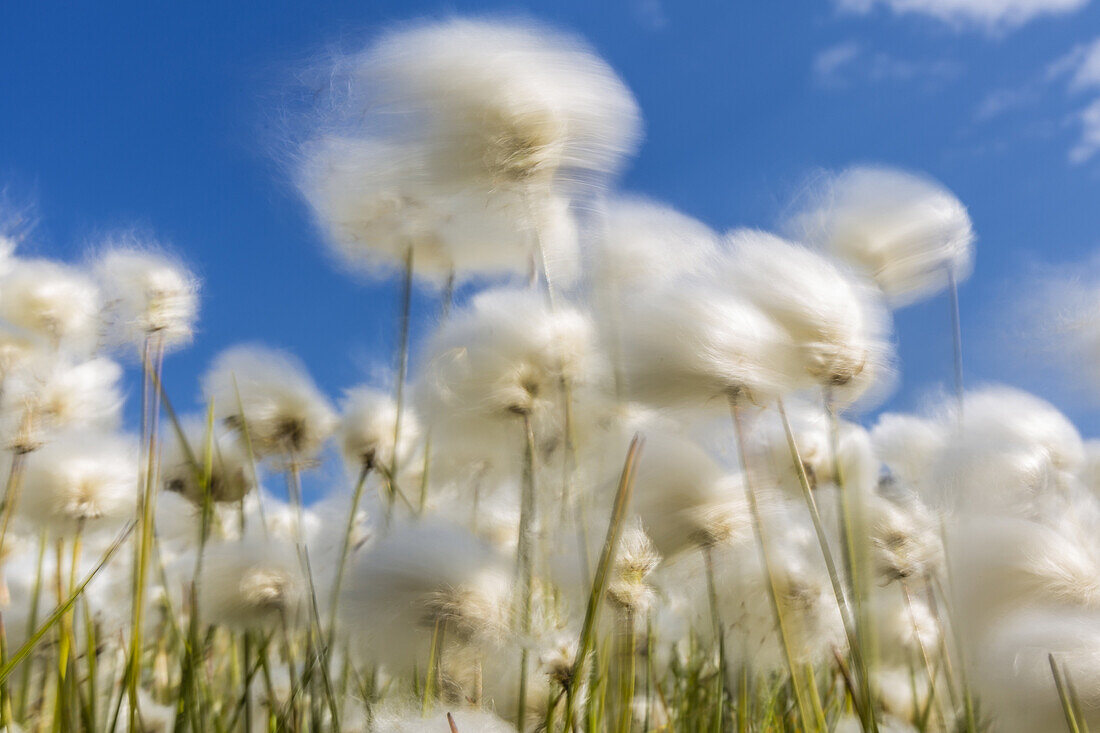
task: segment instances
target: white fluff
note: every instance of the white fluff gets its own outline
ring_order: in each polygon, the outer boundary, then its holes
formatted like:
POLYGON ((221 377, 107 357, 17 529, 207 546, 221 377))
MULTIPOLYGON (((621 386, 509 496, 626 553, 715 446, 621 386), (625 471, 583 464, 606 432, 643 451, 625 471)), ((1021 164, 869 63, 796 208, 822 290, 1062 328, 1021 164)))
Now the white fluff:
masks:
POLYGON ((700 278, 688 278, 659 289, 631 294, 624 304, 620 336, 619 367, 630 395, 646 403, 674 407, 699 407, 709 403, 724 409, 727 397, 747 398, 761 405, 806 382, 798 351, 785 330, 756 306, 719 283, 700 278))
POLYGON ((445 181, 462 182, 489 189, 520 184, 550 183, 561 175, 579 171, 603 173, 612 171, 635 145, 638 135, 637 107, 631 95, 611 69, 579 41, 546 28, 483 20, 452 19, 393 31, 357 59, 351 84, 364 86, 365 102, 400 121, 393 124, 407 136, 426 142, 432 175, 445 181))
POLYGON ((634 288, 650 288, 688 274, 700 273, 717 249, 717 235, 702 223, 664 204, 637 197, 619 197, 608 203, 596 238, 589 251, 592 287, 606 291, 613 297, 634 288))
POLYGON ((221 503, 238 502, 256 486, 257 480, 243 439, 235 432, 225 432, 215 426, 212 436, 205 422, 199 419, 189 419, 182 424, 186 446, 174 431, 164 438, 160 467, 160 477, 164 490, 178 494, 195 504, 202 505, 205 491, 200 484, 200 478, 209 462, 210 471, 208 488, 211 501, 221 503))
POLYGON ((711 456, 695 443, 674 434, 649 430, 646 434, 646 443, 638 463, 634 480, 633 507, 658 552, 665 557, 672 557, 686 549, 726 542, 741 542, 752 537, 752 522, 743 488, 737 477, 727 477, 711 456))
POLYGON ((107 358, 96 358, 82 362, 74 362, 62 355, 50 356, 42 355, 28 362, 7 377, 0 402, 5 438, 9 446, 24 452, 34 450, 60 430, 91 428, 108 431, 117 424, 122 401, 117 383, 121 375, 121 367, 107 358))
POLYGON ((1058 665, 1072 680, 1081 702, 1081 713, 1090 728, 1100 724, 1100 616, 1095 611, 1085 612, 1050 611, 1038 609, 1021 611, 991 628, 983 643, 975 646, 976 659, 971 677, 982 702, 982 710, 990 713, 999 731, 1010 733, 1031 733, 1035 731, 1060 730, 1066 726, 1065 716, 1055 685, 1048 655, 1053 654, 1058 665))
POLYGON ((58 536, 67 536, 83 530, 91 531, 110 528, 135 515, 139 470, 135 441, 129 438, 95 432, 80 432, 61 435, 28 457, 24 471, 22 497, 18 508, 25 519, 58 536))
POLYGON ((501 289, 481 292, 469 306, 445 322, 429 341, 417 383, 418 413, 432 424, 432 455, 470 466, 480 459, 506 467, 518 467, 524 448, 518 416, 528 415, 535 427, 536 441, 555 441, 560 435, 559 417, 563 398, 563 381, 577 389, 600 382, 603 369, 594 345, 594 329, 587 315, 564 303, 553 310, 539 292, 501 289))
POLYGON ((198 309, 198 279, 176 260, 144 245, 139 249, 136 242, 125 241, 112 243, 112 247, 100 255, 95 264, 95 272, 103 291, 111 337, 118 343, 140 345, 146 338, 155 336, 158 343, 170 348, 188 343, 192 336, 198 309))
POLYGON ((335 413, 301 364, 290 355, 260 346, 237 346, 221 352, 203 377, 203 389, 206 400, 213 400, 215 415, 229 426, 248 435, 256 457, 280 454, 291 459, 308 459, 315 456, 337 425, 335 413))
POLYGON ((1094 535, 1094 530, 1074 522, 1064 522, 1056 526, 1045 526, 1035 522, 1009 518, 979 518, 971 517, 949 530, 947 546, 951 584, 955 598, 956 623, 963 624, 963 633, 979 633, 992 620, 1027 607, 1037 607, 1099 610, 1100 606, 1100 545, 1094 535))
POLYGON ((904 305, 943 289, 947 285, 949 272, 961 280, 968 275, 972 265, 974 233, 966 209, 954 195, 939 184, 925 177, 887 168, 853 167, 827 180, 808 208, 793 219, 792 227, 799 236, 862 268, 876 281, 894 304, 904 305))
POLYGON ((887 375, 890 349, 885 341, 887 318, 871 289, 859 280, 841 271, 835 263, 816 253, 765 232, 742 229, 727 234, 727 250, 716 264, 718 277, 729 289, 750 300, 778 322, 790 334, 800 353, 803 368, 813 382, 856 396, 887 375))
POLYGON ((878 420, 871 432, 871 436, 877 456, 889 469, 894 478, 906 486, 926 491, 930 472, 946 442, 947 434, 944 425, 937 421, 912 415, 888 413, 879 416, 878 420))
POLYGON ((468 532, 443 520, 427 520, 397 526, 355 559, 349 568, 340 605, 341 627, 350 634, 362 659, 381 662, 397 675, 419 663, 422 669, 436 622, 446 622, 448 638, 466 643, 495 640, 502 634, 509 621, 511 576, 509 562, 468 532))
POLYGON ((284 621, 292 626, 303 612, 306 595, 306 582, 292 544, 283 541, 249 538, 215 544, 206 548, 198 588, 201 618, 208 623, 219 624, 238 629, 278 628, 284 621))
POLYGON ((100 294, 93 280, 75 268, 45 260, 20 260, 0 282, 0 316, 11 324, 40 334, 55 346, 63 346, 74 351, 87 351, 95 345, 99 330, 100 294))
POLYGON ((577 235, 567 200, 555 196, 529 204, 507 191, 477 192, 427 185, 419 149, 383 141, 328 136, 303 148, 298 183, 333 251, 343 262, 370 275, 387 274, 403 267, 411 249, 414 274, 439 282, 453 274, 462 277, 528 272, 538 254, 535 241, 541 242, 548 269, 556 282, 571 281, 576 269, 577 235))
POLYGON ((978 510, 1027 516, 1035 513, 1044 504, 1065 494, 1067 484, 1083 463, 1083 444, 1074 426, 1059 412, 1045 401, 1015 389, 994 386, 966 394, 961 419, 951 411, 943 418, 950 427, 944 448, 940 451, 926 497, 932 504, 959 510, 978 510))
POLYGON ((415 413, 407 409, 402 412, 399 440, 395 447, 395 429, 397 409, 394 399, 386 393, 366 386, 360 386, 346 391, 342 405, 342 415, 339 430, 339 439, 345 462, 351 471, 357 473, 364 468, 384 467, 387 471, 392 465, 403 463, 408 457, 419 438, 421 430, 415 413))

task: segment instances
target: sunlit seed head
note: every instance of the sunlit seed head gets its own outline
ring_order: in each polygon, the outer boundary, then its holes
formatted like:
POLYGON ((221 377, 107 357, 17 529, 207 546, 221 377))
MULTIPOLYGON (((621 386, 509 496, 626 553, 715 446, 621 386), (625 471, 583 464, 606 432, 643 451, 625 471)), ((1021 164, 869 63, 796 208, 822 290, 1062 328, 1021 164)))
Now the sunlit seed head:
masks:
POLYGON ((943 289, 951 276, 961 280, 968 275, 972 264, 974 233, 966 209, 952 193, 930 179, 890 168, 854 167, 826 179, 804 210, 793 218, 791 228, 799 238, 813 243, 862 268, 875 279, 888 297, 897 305, 904 305, 943 289))
POLYGON ((100 294, 93 280, 77 269, 47 260, 20 260, 0 281, 0 315, 11 324, 39 334, 56 347, 61 346, 74 351, 87 352, 96 344, 100 323, 100 294))
POLYGON ((119 343, 140 344, 147 338, 154 337, 160 345, 169 348, 188 343, 193 333, 198 307, 198 279, 173 258, 158 251, 157 245, 138 240, 132 235, 117 235, 108 242, 108 248, 96 259, 95 272, 103 291, 111 337, 119 343))
POLYGON ((206 399, 213 401, 216 416, 228 426, 246 436, 257 456, 279 455, 289 460, 306 460, 314 458, 336 426, 336 417, 326 398, 318 389, 302 365, 289 355, 260 346, 238 346, 222 352, 204 375, 203 389, 206 399))

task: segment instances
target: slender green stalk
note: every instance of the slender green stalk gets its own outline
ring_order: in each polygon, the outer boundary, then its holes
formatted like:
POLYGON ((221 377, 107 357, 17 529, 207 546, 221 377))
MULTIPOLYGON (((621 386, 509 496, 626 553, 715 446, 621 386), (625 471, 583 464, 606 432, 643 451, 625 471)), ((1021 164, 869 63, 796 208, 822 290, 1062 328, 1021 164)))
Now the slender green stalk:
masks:
POLYGON ((349 555, 356 518, 366 482, 372 466, 371 462, 364 462, 353 490, 351 506, 346 525, 330 599, 330 610, 328 644, 331 648, 335 636, 337 608, 347 559, 349 555))
MULTIPOLYGON (((410 246, 407 251, 405 260, 402 285, 399 327, 399 340, 397 356, 395 394, 396 412, 394 422, 393 440, 394 450, 388 472, 394 487, 396 483, 400 438, 404 406, 404 396, 408 367, 412 291, 414 268, 414 249, 410 246)), ((394 497, 390 496, 387 505, 387 523, 392 517, 394 497)))
POLYGON ((26 452, 21 450, 14 450, 6 484, 0 521, 0 555, 2 555, 5 544, 10 523, 16 511, 21 489, 21 480, 26 452))
POLYGON ((523 479, 517 549, 518 596, 520 604, 519 615, 519 625, 521 636, 521 651, 517 706, 517 730, 523 731, 526 717, 529 651, 528 646, 531 627, 533 585, 534 539, 533 535, 537 502, 536 468, 535 463, 535 441, 530 415, 525 412, 522 416, 522 427, 525 441, 523 479))
POLYGON ((630 445, 620 479, 606 536, 587 603, 585 616, 577 651, 566 690, 566 705, 564 719, 567 731, 576 728, 573 714, 577 689, 584 672, 585 663, 594 643, 596 626, 610 575, 626 515, 626 510, 632 493, 635 470, 643 443, 642 437, 636 435, 630 445))
POLYGON ((8 660, 4 665, 0 666, 0 682, 6 680, 17 666, 36 648, 43 638, 73 606, 86 587, 109 561, 130 535, 134 527, 134 523, 130 522, 126 527, 115 539, 91 571, 87 574, 62 603, 58 605, 28 639, 8 660))
POLYGON ((637 638, 635 624, 635 614, 631 608, 624 607, 620 609, 619 617, 620 635, 619 668, 619 694, 618 709, 619 719, 617 729, 619 733, 630 733, 633 717, 633 706, 636 672, 636 654, 637 638))
POLYGON ((721 619, 715 577, 713 547, 708 544, 700 548, 704 561, 709 609, 711 618, 712 630, 718 650, 717 678, 715 684, 715 691, 716 699, 714 724, 717 730, 721 730, 721 722, 724 716, 725 695, 727 684, 726 680, 728 660, 725 644, 725 629, 721 619))
POLYGON ((130 705, 130 729, 137 724, 137 691, 141 676, 142 646, 142 633, 144 621, 144 605, 149 561, 154 538, 157 467, 157 434, 159 430, 159 399, 150 399, 151 382, 159 383, 162 372, 164 351, 163 339, 157 334, 154 343, 154 333, 145 338, 142 357, 144 410, 148 416, 143 415, 143 442, 142 449, 147 465, 141 491, 139 518, 139 548, 132 608, 132 621, 130 645, 130 668, 127 675, 130 705))
POLYGON ((435 620, 430 647, 428 666, 422 701, 422 715, 426 716, 430 713, 433 700, 439 685, 440 672, 446 629, 446 618, 442 616, 435 620))
MULTIPOLYGON (((865 661, 857 630, 842 582, 809 481, 782 398, 777 401, 777 410, 780 416, 805 503, 810 514, 819 546, 821 550, 836 602, 837 602, 853 662, 861 681, 860 689, 866 692, 865 686, 862 682, 869 674, 865 661)), ((860 709, 869 709, 869 705, 862 705, 860 709)))
POLYGON ((742 469, 744 486, 758 541, 757 544, 763 566, 768 579, 768 594, 776 620, 777 627, 798 709, 801 725, 809 728, 812 718, 808 715, 800 678, 791 648, 789 636, 776 583, 774 570, 768 549, 766 534, 757 502, 747 455, 741 409, 736 396, 731 394, 729 401, 738 451, 742 469))
POLYGON ((1059 697, 1060 702, 1063 709, 1068 729, 1073 733, 1081 733, 1081 729, 1071 701, 1060 669, 1054 657, 1053 653, 1048 653, 1048 660, 1059 697))
POLYGON ((950 318, 952 333, 954 380, 955 392, 960 414, 962 410, 964 389, 963 378, 962 343, 960 310, 958 296, 958 287, 956 275, 953 267, 948 265, 947 270, 950 318))

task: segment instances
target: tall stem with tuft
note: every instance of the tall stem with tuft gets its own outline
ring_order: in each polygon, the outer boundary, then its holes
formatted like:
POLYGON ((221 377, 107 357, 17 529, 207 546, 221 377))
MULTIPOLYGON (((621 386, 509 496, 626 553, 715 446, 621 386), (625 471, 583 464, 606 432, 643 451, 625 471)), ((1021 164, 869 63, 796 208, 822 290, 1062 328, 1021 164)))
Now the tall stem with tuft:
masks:
POLYGON ((517 586, 520 604, 519 622, 521 637, 520 673, 517 708, 517 729, 522 731, 526 712, 529 652, 527 646, 531 625, 533 585, 534 538, 533 533, 535 519, 537 486, 536 486, 535 441, 530 415, 525 412, 522 416, 524 439, 524 467, 517 551, 517 569, 519 580, 517 586))
POLYGON ((761 561, 768 579, 768 593, 776 623, 799 713, 801 726, 810 726, 813 719, 809 715, 802 688, 799 671, 794 659, 787 627, 775 579, 774 569, 768 548, 767 539, 753 485, 751 472, 747 458, 747 453, 743 422, 738 396, 732 393, 729 397, 729 402, 740 462, 744 479, 744 486, 757 537, 761 561))
POLYGON ((594 644, 596 626, 625 520, 627 507, 632 493, 635 470, 643 443, 642 437, 636 435, 630 445, 620 479, 606 536, 587 603, 586 612, 576 655, 566 689, 565 726, 567 731, 576 728, 573 713, 579 684, 584 675, 585 662, 594 644))
MULTIPOLYGON (((408 367, 412 291, 414 268, 414 249, 410 246, 407 251, 404 265, 399 322, 400 329, 397 356, 395 394, 396 412, 394 422, 394 449, 388 472, 392 486, 395 486, 398 465, 398 452, 397 447, 400 443, 401 426, 404 407, 404 396, 408 367)), ((396 498, 391 488, 387 505, 387 521, 392 518, 393 506, 396 498)))
POLYGON ((963 398, 963 370, 961 324, 957 278, 953 267, 949 266, 947 270, 950 317, 952 333, 954 381, 956 399, 961 413, 963 398))

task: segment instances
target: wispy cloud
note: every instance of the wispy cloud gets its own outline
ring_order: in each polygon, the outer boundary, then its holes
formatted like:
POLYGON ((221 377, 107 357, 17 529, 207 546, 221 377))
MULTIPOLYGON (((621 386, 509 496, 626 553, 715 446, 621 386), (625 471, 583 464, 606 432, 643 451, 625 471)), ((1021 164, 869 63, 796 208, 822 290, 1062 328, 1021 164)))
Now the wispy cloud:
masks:
POLYGON ((843 11, 865 14, 880 6, 896 14, 911 14, 931 17, 959 28, 976 28, 991 32, 1001 32, 1019 27, 1041 16, 1070 13, 1084 7, 1090 0, 834 0, 835 4, 843 11))
POLYGON ((1076 129, 1079 137, 1068 153, 1070 163, 1082 164, 1100 152, 1100 91, 1100 37, 1092 41, 1079 45, 1050 63, 1030 78, 1012 87, 995 90, 986 96, 974 111, 977 122, 986 122, 1012 111, 1034 106, 1045 100, 1062 107, 1067 104, 1073 109, 1063 113, 1060 121, 1063 126, 1076 129))
POLYGON ((661 0, 633 0, 632 11, 637 21, 644 27, 652 31, 663 30, 668 24, 668 17, 663 4, 661 0))
POLYGON ((865 49, 860 43, 847 41, 829 47, 818 53, 812 64, 812 73, 815 81, 822 87, 836 89, 846 88, 858 83, 905 82, 916 80, 934 84, 957 75, 959 71, 958 65, 947 60, 921 61, 901 59, 885 52, 865 49))

